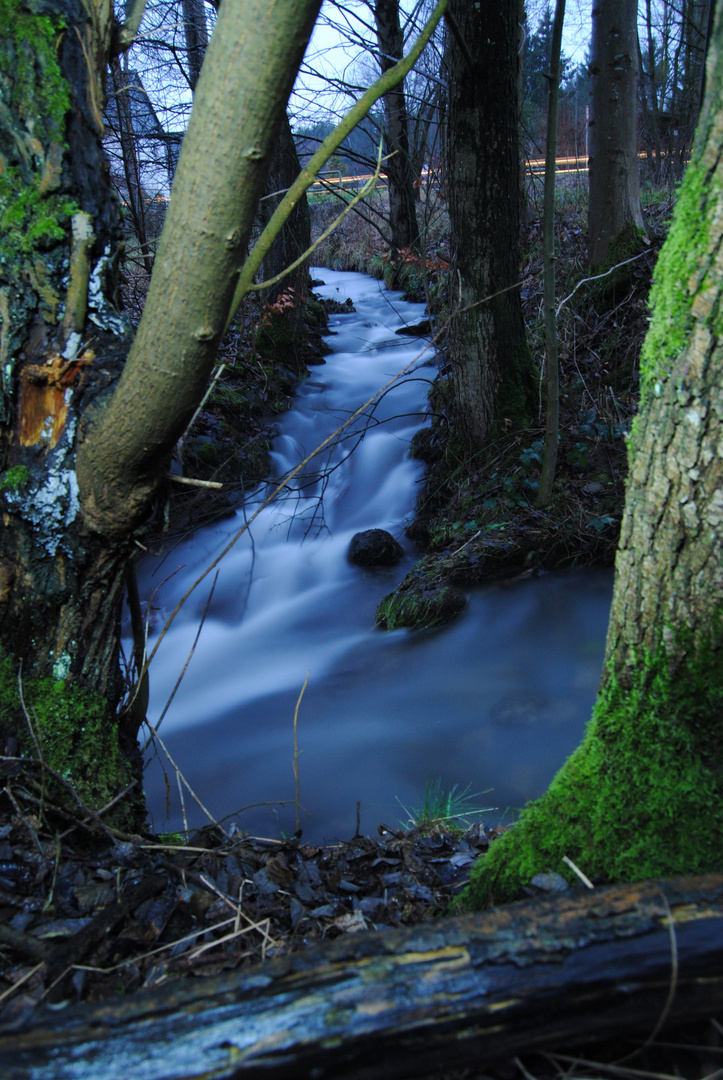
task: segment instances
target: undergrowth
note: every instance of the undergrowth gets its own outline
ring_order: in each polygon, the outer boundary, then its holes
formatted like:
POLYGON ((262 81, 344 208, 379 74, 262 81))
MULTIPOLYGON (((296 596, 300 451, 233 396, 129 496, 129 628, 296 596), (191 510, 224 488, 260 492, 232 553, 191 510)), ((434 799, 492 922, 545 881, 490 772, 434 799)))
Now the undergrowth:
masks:
POLYGON ((471 793, 471 784, 460 790, 457 784, 448 789, 443 787, 441 778, 428 777, 425 783, 422 805, 409 810, 401 804, 408 818, 400 823, 407 829, 415 828, 423 832, 432 830, 440 826, 455 832, 464 833, 480 816, 495 808, 478 806, 475 801, 484 793, 471 793))

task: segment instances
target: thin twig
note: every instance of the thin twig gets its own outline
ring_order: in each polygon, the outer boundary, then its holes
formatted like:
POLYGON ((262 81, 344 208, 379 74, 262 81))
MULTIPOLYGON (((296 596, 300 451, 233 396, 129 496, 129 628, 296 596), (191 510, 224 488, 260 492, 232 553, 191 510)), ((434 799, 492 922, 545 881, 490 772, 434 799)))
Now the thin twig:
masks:
POLYGON ((307 671, 305 679, 297 700, 294 715, 293 729, 294 747, 293 769, 295 780, 295 814, 296 832, 298 833, 300 829, 299 800, 299 775, 298 764, 299 754, 297 736, 297 725, 299 709, 309 679, 310 671, 307 671))
POLYGON ((198 416, 204 407, 226 366, 223 362, 216 370, 201 400, 178 442, 178 448, 182 447, 190 432, 198 416))
POLYGON ((40 744, 24 700, 22 680, 22 660, 18 670, 18 675, 17 679, 18 685, 18 693, 21 706, 31 737, 35 746, 39 761, 43 764, 44 762, 40 744))
MULTIPOLYGON (((193 799, 208 819, 210 823, 220 828, 224 835, 229 839, 226 832, 220 825, 216 819, 205 806, 196 794, 184 776, 181 770, 172 757, 160 735, 151 728, 153 735, 153 739, 157 741, 175 772, 180 789, 181 782, 184 785, 193 799)), ((184 824, 188 825, 185 818, 185 806, 184 809, 184 824)))
POLYGON ((188 477, 170 472, 166 472, 165 477, 167 480, 184 485, 216 490, 223 490, 224 484, 220 482, 188 477))
POLYGON ((594 889, 594 885, 578 866, 566 855, 561 858, 563 862, 570 867, 587 888, 594 889))
POLYGON ((583 284, 598 280, 608 276, 618 269, 650 253, 646 250, 636 255, 613 266, 603 273, 581 279, 576 285, 570 294, 561 301, 556 310, 556 318, 559 317, 560 312, 564 305, 571 300, 577 291, 583 284))
POLYGON ((24 983, 43 968, 46 961, 42 961, 26 972, 8 988, 0 994, 0 1003, 13 994, 24 983))
POLYGON ((618 1060, 613 1064, 619 1065, 635 1058, 644 1050, 652 1044, 663 1027, 671 1010, 677 990, 679 967, 679 961, 674 918, 666 895, 659 889, 660 894, 666 911, 665 923, 668 929, 670 939, 671 961, 670 983, 667 997, 661 1013, 653 1030, 644 1042, 635 1051, 618 1060))
MULTIPOLYGON (((307 249, 294 261, 277 275, 259 283, 254 283, 248 286, 248 292, 264 290, 276 284, 292 273, 299 266, 307 260, 313 253, 337 228, 341 223, 375 186, 381 171, 381 166, 392 154, 382 158, 382 147, 380 143, 377 163, 374 173, 366 183, 346 205, 344 210, 337 217, 307 249)), ((232 320, 233 315, 229 320, 228 326, 232 320)))
POLYGON ((195 637, 183 668, 178 677, 171 693, 155 726, 150 725, 152 734, 148 738, 144 747, 144 752, 160 726, 167 712, 184 677, 195 651, 211 604, 218 578, 218 570, 212 584, 211 588, 195 637))

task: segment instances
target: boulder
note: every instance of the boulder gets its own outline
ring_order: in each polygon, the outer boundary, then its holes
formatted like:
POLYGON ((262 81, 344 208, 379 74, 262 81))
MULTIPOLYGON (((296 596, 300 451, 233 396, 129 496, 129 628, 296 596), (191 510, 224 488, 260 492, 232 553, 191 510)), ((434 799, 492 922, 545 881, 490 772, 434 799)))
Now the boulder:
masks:
POLYGON ((390 533, 382 529, 375 528, 356 533, 353 537, 348 548, 348 559, 357 566, 368 567, 391 566, 397 564, 402 558, 404 554, 403 548, 390 533))

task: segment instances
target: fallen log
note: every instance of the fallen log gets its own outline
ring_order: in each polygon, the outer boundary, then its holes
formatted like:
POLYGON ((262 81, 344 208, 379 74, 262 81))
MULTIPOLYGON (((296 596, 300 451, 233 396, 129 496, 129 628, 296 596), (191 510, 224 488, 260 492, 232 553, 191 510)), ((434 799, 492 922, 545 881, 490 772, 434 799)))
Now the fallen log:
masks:
POLYGON ((6 1080, 168 1080, 172 1078, 303 1077, 385 1078, 416 1077, 462 1064, 482 1068, 486 1062, 539 1049, 575 1047, 630 1035, 646 1038, 664 1021, 683 1022, 713 1014, 723 1006, 723 874, 615 887, 516 904, 489 912, 439 921, 407 929, 349 935, 249 970, 206 980, 184 980, 122 1000, 38 1013, 23 1030, 0 1035, 0 1075, 6 1080))

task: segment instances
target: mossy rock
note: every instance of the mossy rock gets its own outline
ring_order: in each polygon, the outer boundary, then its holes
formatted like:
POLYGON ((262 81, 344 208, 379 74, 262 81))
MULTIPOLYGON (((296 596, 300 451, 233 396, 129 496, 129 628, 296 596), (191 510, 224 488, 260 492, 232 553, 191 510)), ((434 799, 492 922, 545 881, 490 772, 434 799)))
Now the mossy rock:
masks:
POLYGON ((399 589, 387 595, 378 606, 376 614, 376 624, 380 629, 391 630, 402 628, 427 628, 451 622, 467 605, 466 593, 452 585, 423 585, 415 583, 404 589, 399 589))

